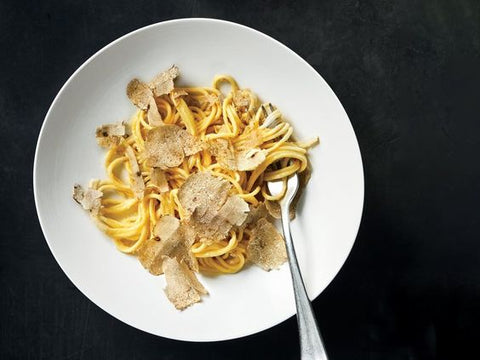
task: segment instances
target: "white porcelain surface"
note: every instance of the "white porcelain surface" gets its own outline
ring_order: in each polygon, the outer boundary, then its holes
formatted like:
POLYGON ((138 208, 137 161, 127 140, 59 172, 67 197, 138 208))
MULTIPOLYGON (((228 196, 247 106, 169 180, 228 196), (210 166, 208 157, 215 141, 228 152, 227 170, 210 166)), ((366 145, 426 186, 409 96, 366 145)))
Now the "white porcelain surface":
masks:
POLYGON ((104 177, 104 151, 97 146, 94 135, 96 125, 128 119, 135 110, 125 95, 126 83, 135 76, 146 80, 175 63, 181 70, 180 85, 209 85, 215 74, 224 73, 233 75, 241 86, 253 89, 261 99, 275 103, 295 128, 298 139, 306 140, 318 134, 322 143, 311 151, 313 174, 303 199, 298 216, 292 225, 297 253, 309 295, 312 300, 321 293, 338 272, 349 254, 357 233, 362 213, 364 189, 361 158, 356 138, 346 113, 332 90, 315 70, 291 50, 264 34, 237 24, 212 19, 184 19, 165 22, 143 28, 116 40, 93 56, 75 72, 59 92, 46 116, 38 141, 34 170, 34 193, 39 218, 47 242, 58 263, 69 278, 85 295, 104 310, 124 322, 147 332, 169 338, 196 341, 213 341, 241 337, 269 328, 293 315, 296 309, 287 264, 277 271, 265 272, 257 267, 249 267, 238 274, 214 277, 199 276, 210 294, 202 302, 182 312, 176 311, 163 294, 164 278, 149 275, 135 258, 118 252, 113 244, 93 223, 88 216, 71 198, 72 185, 76 182, 85 184, 92 178, 104 177))

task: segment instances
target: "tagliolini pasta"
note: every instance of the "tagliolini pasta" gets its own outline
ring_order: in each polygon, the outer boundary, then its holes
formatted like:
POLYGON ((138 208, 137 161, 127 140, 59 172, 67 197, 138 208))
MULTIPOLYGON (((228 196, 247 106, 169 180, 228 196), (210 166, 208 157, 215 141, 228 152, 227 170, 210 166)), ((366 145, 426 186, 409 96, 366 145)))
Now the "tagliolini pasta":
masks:
POLYGON ((178 68, 174 66, 147 83, 134 79, 127 85, 127 96, 138 109, 128 123, 107 124, 97 128, 96 135, 99 145, 108 148, 105 162, 107 178, 102 180, 92 180, 86 190, 76 183, 73 198, 87 210, 100 229, 110 237, 121 252, 136 255, 144 267, 155 275, 165 274, 167 282, 166 295, 178 309, 183 309, 200 300, 207 291, 197 280, 195 272, 218 273, 237 273, 249 261, 267 270, 278 268, 286 259, 285 245, 272 222, 274 217, 278 217, 278 206, 276 202, 284 195, 272 196, 267 191, 267 181, 286 181, 289 176, 295 173, 305 174, 308 166, 307 151, 318 139, 303 143, 292 140, 293 128, 271 104, 260 104, 252 90, 240 89, 232 77, 225 75, 216 76, 211 87, 175 87, 174 80, 179 74, 178 68), (223 83, 231 89, 224 95, 220 89, 223 83))

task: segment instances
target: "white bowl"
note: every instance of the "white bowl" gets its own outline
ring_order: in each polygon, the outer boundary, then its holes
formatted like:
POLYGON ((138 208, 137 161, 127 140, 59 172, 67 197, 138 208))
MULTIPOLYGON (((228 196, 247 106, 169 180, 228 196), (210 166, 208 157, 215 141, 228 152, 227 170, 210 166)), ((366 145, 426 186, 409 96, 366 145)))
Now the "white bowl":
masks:
POLYGON ((333 279, 347 258, 355 239, 361 218, 364 190, 361 156, 354 132, 342 105, 328 85, 314 69, 286 46, 259 32, 241 25, 213 19, 182 19, 155 24, 133 32, 111 43, 86 61, 70 78, 58 93, 47 114, 38 139, 34 168, 34 191, 38 215, 47 242, 57 262, 73 283, 90 299, 104 310, 127 324, 150 333, 169 338, 193 341, 213 341, 237 338, 258 332, 280 323, 295 313, 294 298, 287 264, 277 271, 267 272, 252 266, 237 274, 214 277, 199 276, 210 294, 202 302, 182 312, 176 311, 163 294, 164 278, 150 275, 133 256, 122 254, 71 198, 72 186, 76 181, 85 184, 92 178, 104 178, 104 151, 97 146, 94 135, 95 126, 129 118, 134 111, 124 92, 128 81, 135 77, 146 80, 175 63, 181 70, 180 84, 209 86, 215 74, 224 73, 233 75, 241 87, 251 88, 263 100, 277 105, 284 115, 295 127, 297 138, 307 140, 318 134, 321 143, 309 153, 313 171, 312 177, 303 197, 299 213, 292 226, 296 249, 307 290, 311 299, 317 297, 333 279))

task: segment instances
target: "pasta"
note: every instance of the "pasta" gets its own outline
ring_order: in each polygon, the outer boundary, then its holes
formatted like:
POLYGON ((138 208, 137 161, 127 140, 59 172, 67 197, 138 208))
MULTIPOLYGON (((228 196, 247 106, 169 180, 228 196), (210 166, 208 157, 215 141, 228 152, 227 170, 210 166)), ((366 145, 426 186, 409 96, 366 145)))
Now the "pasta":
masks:
MULTIPOLYGON (((268 104, 260 104, 255 94, 249 90, 240 89, 234 79, 226 74, 214 77, 212 87, 196 87, 174 88, 167 94, 155 97, 155 103, 147 108, 139 108, 129 122, 129 133, 119 137, 114 137, 105 158, 106 178, 102 180, 92 180, 90 188, 102 194, 97 214, 92 217, 100 229, 110 237, 121 252, 128 254, 138 254, 147 241, 155 237, 155 228, 161 217, 172 216, 183 222, 188 220, 188 213, 179 199, 179 189, 192 174, 209 171, 214 177, 227 181, 231 185, 229 193, 239 197, 252 208, 278 200, 284 195, 273 196, 268 193, 266 182, 276 180, 285 182, 290 175, 304 172, 308 167, 307 149, 316 143, 316 139, 306 143, 298 142, 292 139, 293 128, 288 122, 284 121, 279 110, 268 104), (176 125, 202 144, 201 150, 190 155, 185 155, 178 166, 163 168, 160 173, 163 185, 152 179, 153 169, 149 160, 147 134, 157 127, 166 125, 176 125), (237 158, 230 159, 233 165, 225 166, 225 162, 219 161, 220 153, 214 151, 215 145, 228 143, 237 158), (161 118, 162 125, 149 114, 151 107, 156 105, 161 118), (224 85, 230 87, 228 93, 223 94, 221 89, 224 85)), ((189 248, 198 263, 199 271, 207 273, 235 273, 241 270, 248 260, 248 245, 252 235, 252 229, 244 226, 232 226, 227 236, 220 240, 208 241, 196 239, 189 248)))

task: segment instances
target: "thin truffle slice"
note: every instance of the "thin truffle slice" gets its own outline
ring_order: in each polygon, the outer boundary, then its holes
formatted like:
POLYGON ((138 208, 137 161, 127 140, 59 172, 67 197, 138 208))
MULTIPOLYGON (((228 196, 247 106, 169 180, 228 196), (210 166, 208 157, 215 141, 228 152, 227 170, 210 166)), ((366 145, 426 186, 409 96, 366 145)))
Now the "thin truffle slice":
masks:
POLYGON ((150 125, 155 126, 160 126, 164 124, 160 113, 157 106, 155 99, 151 97, 148 108, 147 115, 150 125))
POLYGON ((214 176, 209 172, 199 172, 189 176, 185 182, 180 188, 178 192, 178 199, 189 217, 195 212, 196 217, 202 219, 203 222, 208 222, 212 220, 222 205, 226 202, 231 185, 225 180, 214 176))
POLYGON ((263 150, 256 148, 252 148, 254 149, 240 151, 236 154, 237 164, 237 169, 241 171, 248 171, 256 169, 259 165, 265 161, 267 152, 263 150))
POLYGON ((214 176, 209 172, 200 172, 190 176, 179 190, 178 195, 179 200, 188 217, 188 223, 195 231, 198 237, 211 241, 223 239, 234 226, 241 226, 247 217, 249 210, 248 204, 241 198, 237 195, 229 196, 228 193, 231 188, 231 184, 220 178, 214 176))
POLYGON ((133 79, 128 83, 126 92, 128 97, 135 106, 142 110, 147 111, 147 114, 150 124, 156 126, 163 124, 163 122, 154 98, 153 93, 149 86, 137 79, 133 79))
POLYGON ((148 85, 139 80, 135 78, 128 83, 126 91, 128 97, 135 106, 143 110, 147 110, 150 104, 150 102, 153 96, 152 92, 148 85))
POLYGON ((212 154, 221 165, 228 168, 232 170, 236 170, 237 164, 235 155, 235 151, 232 144, 226 139, 219 138, 211 141, 210 146, 210 151, 212 154))
POLYGON ((170 191, 169 190, 169 185, 166 176, 165 171, 162 170, 158 168, 152 168, 151 171, 150 175, 151 183, 156 186, 157 186, 159 190, 161 193, 170 191))
POLYGON ((267 271, 280 267, 287 259, 285 243, 282 237, 278 232, 275 226, 265 219, 260 219, 252 231, 250 240, 247 247, 247 258, 252 262, 267 271))
MULTIPOLYGON (((266 200, 265 203, 266 208, 268 212, 272 217, 276 219, 280 219, 281 217, 281 210, 280 206, 277 201, 272 201, 266 200)), ((296 215, 296 209, 298 202, 298 198, 299 198, 298 194, 292 202, 289 209, 289 216, 290 220, 294 219, 296 215)))
POLYGON ((268 211, 265 205, 266 204, 262 202, 257 205, 258 206, 249 205, 249 211, 247 217, 244 222, 242 226, 248 227, 253 224, 254 225, 262 218, 267 218, 269 215, 268 211))
POLYGON ((152 91, 154 95, 158 97, 162 95, 169 94, 174 88, 174 80, 179 74, 179 70, 177 66, 174 65, 167 70, 155 76, 149 84, 148 84, 152 91))
POLYGON ((183 263, 179 263, 176 259, 165 257, 163 261, 163 268, 167 285, 165 289, 166 296, 169 300, 178 310, 182 310, 197 302, 201 301, 201 295, 204 295, 208 293, 201 283, 198 280, 193 272, 183 263))
POLYGON ((215 139, 211 144, 210 150, 220 164, 232 170, 248 171, 253 170, 261 164, 265 160, 267 152, 264 150, 257 148, 244 149, 239 151, 226 139, 215 139))
POLYGON ((237 108, 244 108, 249 106, 250 104, 250 92, 247 90, 238 90, 234 92, 233 97, 233 102, 237 108))
POLYGON ((182 163, 185 156, 193 155, 203 149, 202 143, 196 139, 185 130, 176 125, 165 125, 150 130, 147 134, 145 144, 145 149, 147 157, 147 165, 164 169, 178 166, 182 163))
POLYGON ((190 223, 193 227, 197 235, 201 238, 203 242, 210 243, 224 239, 232 228, 236 226, 241 226, 244 222, 248 214, 249 210, 248 204, 238 196, 234 195, 227 198, 225 203, 213 217, 210 221, 205 221, 204 219, 210 216, 199 217, 195 212, 190 221, 190 223))
POLYGON ((238 151, 255 149, 260 147, 264 143, 263 137, 261 133, 258 129, 246 128, 244 132, 241 136, 241 140, 235 141, 235 149, 238 151))
POLYGON ((135 194, 138 199, 142 199, 144 196, 145 184, 135 155, 134 150, 129 145, 126 149, 126 155, 129 161, 130 166, 132 174, 131 173, 132 187, 135 194))
POLYGON ((100 146, 108 148, 114 146, 119 145, 126 135, 126 129, 124 123, 120 123, 116 124, 106 124, 96 128, 96 136, 97 142, 100 146))
POLYGON ((220 209, 215 217, 211 222, 210 227, 218 237, 225 237, 233 226, 241 226, 244 222, 247 216, 249 211, 249 207, 247 203, 241 198, 236 195, 234 196, 230 196, 225 203, 220 209))
POLYGON ((168 256, 184 262, 193 270, 198 270, 198 264, 190 249, 195 239, 195 235, 190 227, 180 223, 178 219, 173 216, 168 215, 162 217, 157 223, 155 227, 154 232, 157 238, 148 239, 140 250, 138 255, 140 263, 154 275, 159 275, 163 273, 162 265, 164 256, 168 256))
POLYGON ((85 191, 81 185, 75 183, 73 190, 73 199, 82 206, 85 210, 89 211, 92 215, 97 216, 101 205, 101 200, 103 193, 99 190, 89 188, 85 191))
POLYGON ((155 235, 159 237, 161 241, 166 241, 176 234, 180 226, 180 221, 175 216, 167 215, 160 218, 155 227, 154 231, 155 235))
POLYGON ((213 93, 208 93, 208 94, 203 96, 203 101, 207 103, 208 103, 209 106, 213 106, 215 104, 220 104, 221 102, 221 100, 219 96, 213 93))

